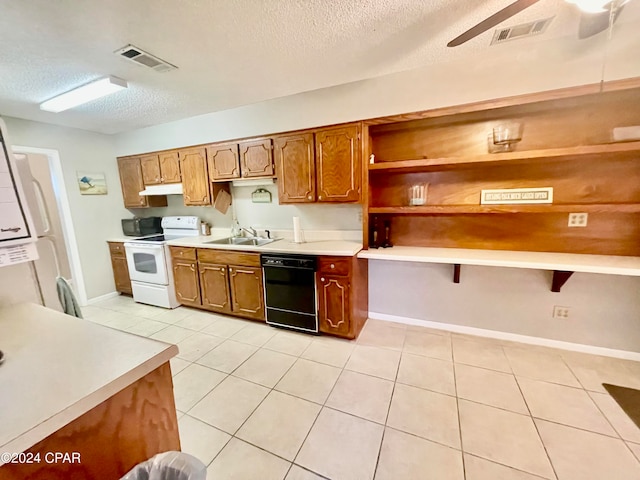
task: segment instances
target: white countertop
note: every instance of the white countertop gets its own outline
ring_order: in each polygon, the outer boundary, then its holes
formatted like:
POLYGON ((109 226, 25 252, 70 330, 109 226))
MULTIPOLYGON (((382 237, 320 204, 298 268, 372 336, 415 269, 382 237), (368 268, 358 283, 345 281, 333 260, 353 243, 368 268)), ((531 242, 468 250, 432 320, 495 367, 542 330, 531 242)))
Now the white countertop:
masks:
POLYGON ((233 245, 222 245, 207 243, 217 239, 213 236, 200 236, 196 237, 188 237, 167 241, 168 245, 173 246, 208 248, 225 250, 246 251, 261 253, 281 253, 315 255, 342 256, 352 256, 358 253, 362 248, 362 243, 350 240, 318 240, 297 244, 287 239, 277 240, 271 243, 261 246, 233 245))
POLYGON ((0 366, 0 452, 23 452, 123 389, 157 368, 178 353, 176 346, 118 331, 33 304, 21 304, 0 310, 0 350, 4 351, 5 361, 0 366))
POLYGON ((557 270, 635 276, 640 276, 640 257, 534 252, 444 248, 395 246, 387 249, 374 249, 364 250, 359 253, 357 257, 377 260, 456 264, 519 268, 549 270, 557 270))

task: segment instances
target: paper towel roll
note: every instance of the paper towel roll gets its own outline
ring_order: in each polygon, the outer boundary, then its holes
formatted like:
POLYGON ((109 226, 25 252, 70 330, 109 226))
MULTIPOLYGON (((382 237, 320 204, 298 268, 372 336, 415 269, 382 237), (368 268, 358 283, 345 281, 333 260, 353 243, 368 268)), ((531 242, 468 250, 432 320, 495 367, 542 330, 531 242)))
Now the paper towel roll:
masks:
POLYGON ((300 225, 300 218, 294 215, 293 220, 293 239, 294 243, 303 243, 304 239, 302 231, 300 225))

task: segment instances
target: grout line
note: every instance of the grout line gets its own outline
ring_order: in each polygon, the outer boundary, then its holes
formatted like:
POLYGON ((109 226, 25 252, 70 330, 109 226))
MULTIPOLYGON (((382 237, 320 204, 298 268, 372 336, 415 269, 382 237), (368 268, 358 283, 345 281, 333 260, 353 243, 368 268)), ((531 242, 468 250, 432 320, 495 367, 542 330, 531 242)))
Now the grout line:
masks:
MULTIPOLYGON (((463 473, 463 478, 467 478, 465 459, 464 453, 465 453, 463 440, 462 433, 462 423, 461 421, 459 404, 460 399, 458 395, 457 381, 456 370, 456 364, 454 359, 452 367, 454 389, 456 401, 456 407, 460 445, 461 456, 463 473)), ((452 346, 452 356, 453 354, 453 344, 452 346)))
POLYGON ((547 459, 556 479, 558 479, 558 474, 549 454, 547 446, 544 441, 540 433, 538 426, 534 420, 529 405, 525 396, 517 379, 514 374, 516 380, 516 384, 524 401, 528 411, 529 411, 529 419, 530 417, 532 422, 542 446, 545 452, 547 459))
MULTIPOLYGON (((382 435, 374 469, 374 479, 378 469, 383 446, 385 438, 388 420, 389 416, 395 393, 395 389, 397 384, 397 380, 402 361, 403 352, 401 351, 397 366, 396 371, 393 382, 393 385, 390 398, 385 417, 382 435)), ((403 338, 403 343, 402 348, 404 351, 404 346, 406 342, 407 333, 405 329, 405 334, 403 338)))
POLYGON ((550 480, 545 477, 540 476, 536 474, 502 463, 495 460, 486 458, 476 454, 465 452, 465 456, 466 455, 481 459, 513 470, 542 480, 550 480))

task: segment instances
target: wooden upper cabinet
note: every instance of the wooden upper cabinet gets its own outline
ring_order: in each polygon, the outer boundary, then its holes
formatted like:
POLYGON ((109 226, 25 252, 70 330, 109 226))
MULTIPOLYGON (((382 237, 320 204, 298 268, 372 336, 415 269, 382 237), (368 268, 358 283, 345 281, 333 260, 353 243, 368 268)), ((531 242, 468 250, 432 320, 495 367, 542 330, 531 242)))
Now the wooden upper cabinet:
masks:
POLYGON ((360 125, 356 124, 318 130, 315 135, 316 166, 317 184, 317 198, 319 202, 359 202, 361 195, 361 183, 360 144, 359 140, 360 132, 360 125))
POLYGON ((260 267, 235 266, 229 266, 229 274, 233 313, 255 319, 264 320, 265 318, 263 283, 262 282, 262 271, 260 267))
POLYGON ((182 176, 184 205, 210 205, 211 203, 207 165, 205 148, 192 148, 178 151, 182 176))
POLYGON ((142 176, 144 185, 155 185, 162 184, 159 158, 157 154, 147 155, 141 157, 140 161, 142 172, 142 176))
POLYGON ((239 142, 240 162, 240 170, 242 178, 265 177, 273 176, 274 172, 273 161, 273 148, 271 139, 266 139, 262 140, 239 142))
POLYGON ((203 307, 222 313, 231 313, 231 306, 227 268, 226 265, 200 263, 199 268, 200 282, 203 307))
POLYGON ((228 180, 240 178, 240 165, 238 143, 224 143, 226 144, 211 145, 206 148, 209 173, 212 181, 228 180))
POLYGON ((140 158, 136 157, 117 158, 125 208, 148 207, 147 198, 139 195, 140 191, 144 190, 143 175, 140 158))
POLYGON ((161 178, 162 183, 181 183, 181 177, 178 152, 176 151, 170 151, 168 152, 163 152, 158 155, 159 159, 159 162, 161 178))
POLYGON ((276 167, 276 173, 280 203, 307 203, 316 201, 316 185, 314 151, 314 140, 312 132, 302 134, 285 135, 274 138, 274 152, 276 167))

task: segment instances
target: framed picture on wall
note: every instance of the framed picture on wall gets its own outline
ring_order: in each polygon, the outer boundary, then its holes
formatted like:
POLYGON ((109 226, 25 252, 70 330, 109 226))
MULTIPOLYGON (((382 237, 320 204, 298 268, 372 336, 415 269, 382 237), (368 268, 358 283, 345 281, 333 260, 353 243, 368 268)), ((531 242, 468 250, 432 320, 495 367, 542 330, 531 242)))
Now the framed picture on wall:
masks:
POLYGON ((104 173, 94 173, 77 171, 77 179, 81 195, 106 195, 108 191, 104 173))

